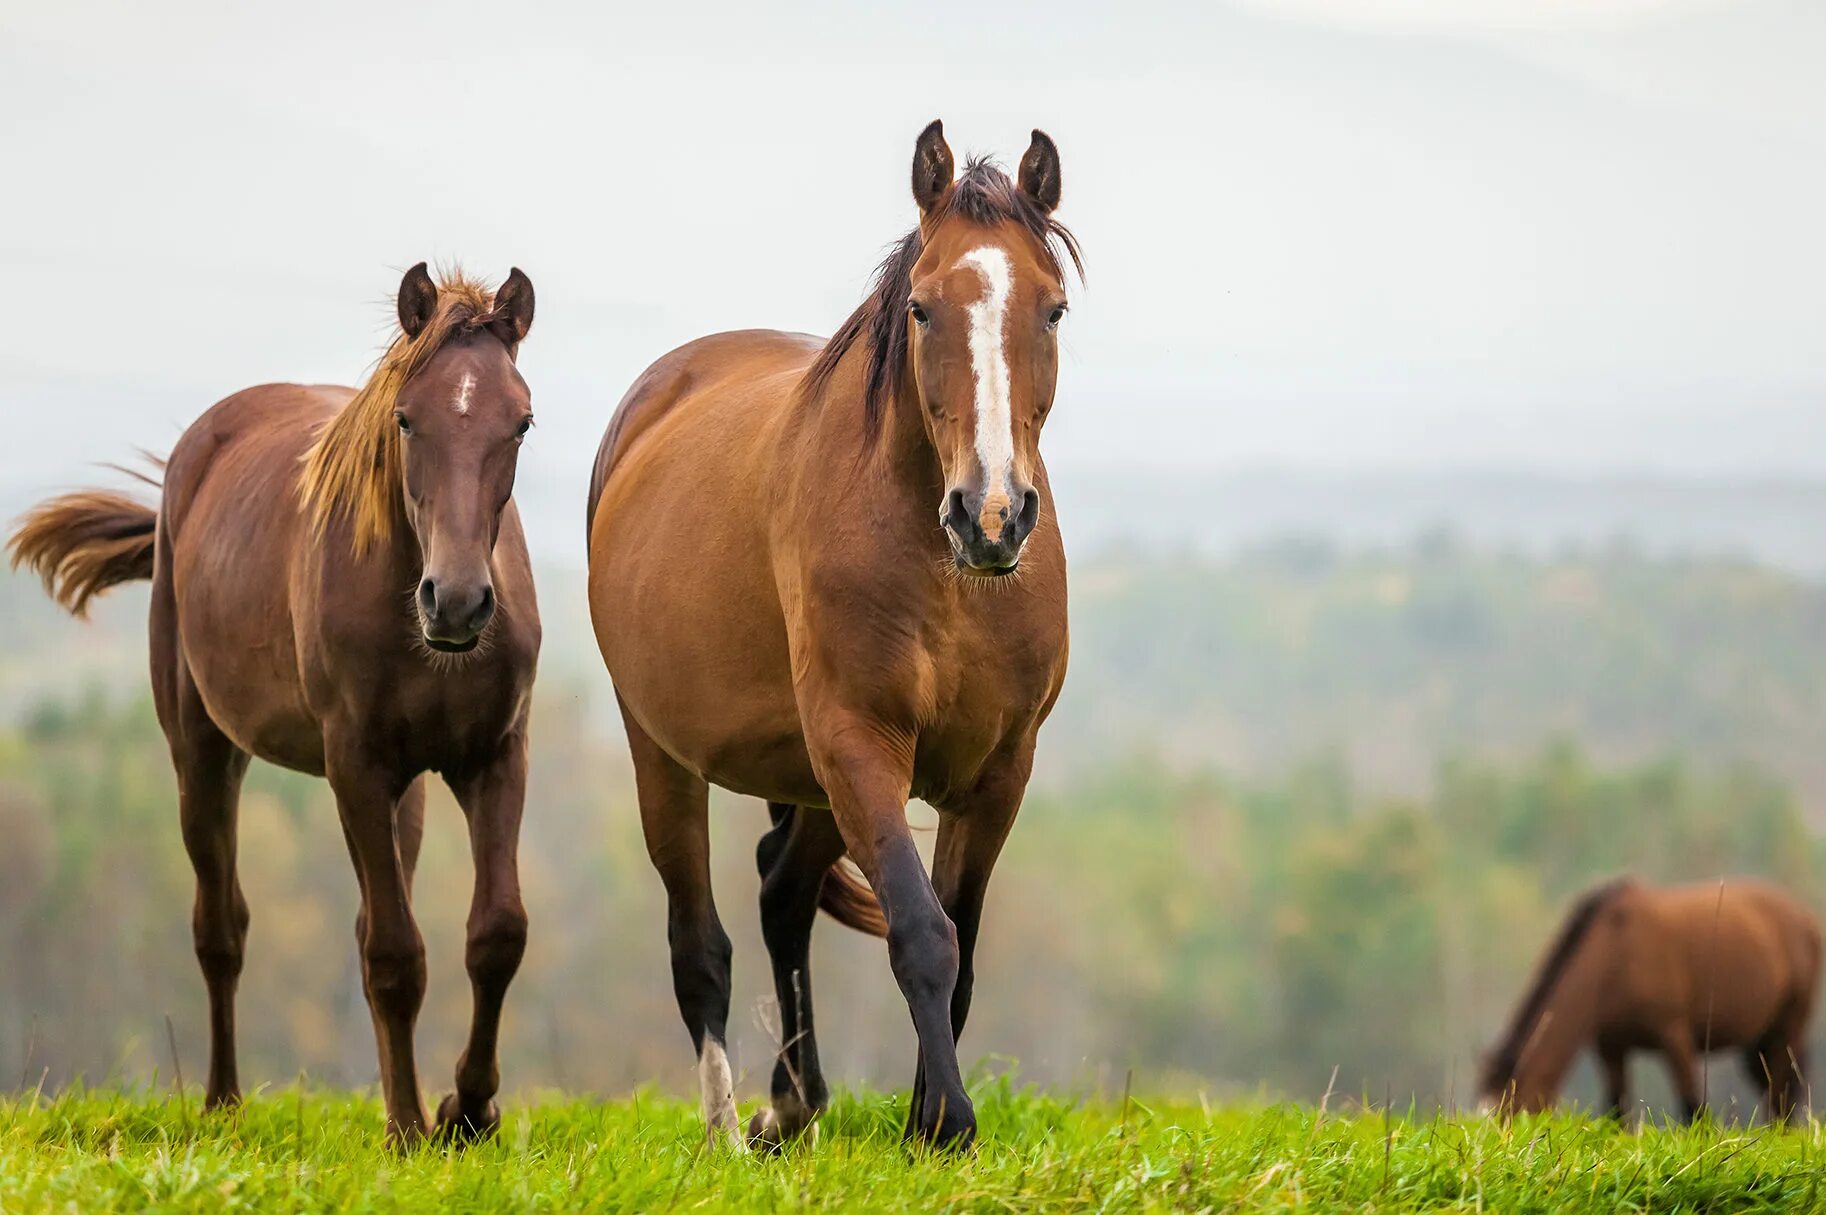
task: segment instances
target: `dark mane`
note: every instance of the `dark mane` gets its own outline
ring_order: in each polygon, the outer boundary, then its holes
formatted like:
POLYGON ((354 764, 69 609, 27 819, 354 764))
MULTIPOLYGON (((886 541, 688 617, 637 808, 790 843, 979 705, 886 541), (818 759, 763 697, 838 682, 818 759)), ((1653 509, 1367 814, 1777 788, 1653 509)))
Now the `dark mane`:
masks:
MULTIPOLYGON (((888 402, 901 391, 908 342, 904 311, 912 271, 924 247, 917 226, 898 241, 878 267, 868 296, 827 342, 807 372, 802 386, 808 396, 820 395, 843 357, 866 334, 868 361, 865 383, 865 421, 870 438, 878 433, 888 402)), ((1068 229, 1020 191, 1001 168, 987 157, 973 157, 955 182, 935 222, 954 214, 982 226, 1014 220, 1040 241, 1054 273, 1063 278, 1064 262, 1068 259, 1081 280, 1084 274, 1079 244, 1068 229)))
POLYGON ((1494 1094, 1511 1083, 1555 984, 1588 934, 1598 916, 1620 892, 1633 883, 1629 877, 1619 877, 1596 887, 1582 895, 1574 905, 1538 970, 1531 986, 1518 1008, 1502 1040, 1488 1060, 1483 1086, 1484 1092, 1494 1094))

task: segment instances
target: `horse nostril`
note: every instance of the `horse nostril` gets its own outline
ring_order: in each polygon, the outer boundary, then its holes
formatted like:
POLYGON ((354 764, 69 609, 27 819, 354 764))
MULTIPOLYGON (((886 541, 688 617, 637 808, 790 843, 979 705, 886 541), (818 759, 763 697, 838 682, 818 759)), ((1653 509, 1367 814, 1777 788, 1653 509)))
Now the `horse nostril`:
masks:
POLYGON ((472 625, 479 630, 491 619, 495 609, 495 597, 491 586, 483 586, 478 604, 472 619, 472 625))
POLYGON ((948 493, 944 524, 962 539, 968 536, 975 523, 974 516, 967 506, 964 493, 961 489, 953 488, 948 493))
POLYGON ((427 577, 422 580, 417 589, 417 602, 422 612, 428 616, 434 616, 436 611, 436 585, 431 578, 427 577))
POLYGON ((1029 535, 1037 525, 1039 506, 1039 498, 1036 490, 1028 487, 1022 495, 1022 501, 1017 523, 1018 529, 1017 536, 1022 539, 1029 535))

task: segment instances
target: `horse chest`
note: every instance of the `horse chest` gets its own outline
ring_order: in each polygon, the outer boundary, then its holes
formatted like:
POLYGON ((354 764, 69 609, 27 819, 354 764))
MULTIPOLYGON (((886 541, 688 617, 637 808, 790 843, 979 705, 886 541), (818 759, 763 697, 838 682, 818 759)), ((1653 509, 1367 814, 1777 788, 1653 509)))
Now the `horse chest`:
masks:
POLYGON ((390 727, 408 767, 443 772, 460 770, 485 761, 497 752, 504 737, 524 719, 528 688, 505 672, 483 668, 478 670, 436 673, 434 679, 418 678, 403 687, 390 727))
POLYGON ((1065 620, 1043 611, 962 616, 933 631, 924 649, 922 679, 926 702, 920 708, 921 727, 916 757, 916 785, 933 790, 958 788, 970 783, 995 754, 1013 739, 1034 732, 1057 693, 1063 675, 1066 647, 1065 620))

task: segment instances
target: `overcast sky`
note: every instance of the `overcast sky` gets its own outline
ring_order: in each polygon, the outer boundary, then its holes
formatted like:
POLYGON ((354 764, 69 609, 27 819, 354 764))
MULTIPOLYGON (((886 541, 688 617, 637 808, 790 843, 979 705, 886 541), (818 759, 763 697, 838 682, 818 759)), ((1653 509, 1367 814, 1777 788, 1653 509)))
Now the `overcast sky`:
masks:
POLYGON ((496 278, 517 263, 535 280, 540 312, 522 358, 541 424, 522 464, 527 492, 581 508, 589 456, 619 395, 645 364, 682 340, 727 327, 770 326, 828 332, 855 303, 882 248, 912 222, 906 170, 919 127, 939 115, 956 149, 1018 158, 1034 125, 1053 134, 1064 158, 1064 217, 1082 236, 1090 274, 1071 315, 1059 410, 1045 444, 1056 478, 1097 463, 1188 468, 1492 465, 1735 476, 1826 470, 1826 4, 1652 0, 1255 0, 1244 3, 695 5, 368 5, 8 3, 0 30, 0 396, 12 439, 0 445, 0 507, 85 478, 84 461, 119 458, 134 442, 161 449, 211 401, 251 382, 359 379, 385 339, 397 274, 419 258, 454 259, 496 278))

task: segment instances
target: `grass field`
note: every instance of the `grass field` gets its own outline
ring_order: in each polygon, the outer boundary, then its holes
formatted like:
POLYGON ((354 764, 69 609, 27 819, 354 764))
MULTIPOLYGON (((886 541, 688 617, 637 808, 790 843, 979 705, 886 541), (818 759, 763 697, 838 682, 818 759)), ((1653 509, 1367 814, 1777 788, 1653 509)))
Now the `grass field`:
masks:
POLYGON ((706 1150, 694 1107, 650 1094, 606 1103, 566 1098, 511 1105, 499 1140, 463 1152, 426 1148, 403 1158, 381 1148, 382 1116, 373 1096, 292 1090, 261 1093, 234 1119, 199 1118, 194 1099, 105 1091, 7 1099, 0 1107, 0 1212, 133 1210, 544 1211, 782 1210, 997 1211, 1263 1210, 1268 1211, 1805 1211, 1826 1206, 1826 1144, 1817 1127, 1797 1130, 1734 1127, 1627 1131, 1607 1123, 1564 1117, 1519 1121, 1508 1128, 1477 1118, 1428 1120, 1372 1113, 1321 1115, 1307 1107, 1205 1108, 1198 1104, 1071 1102, 990 1082, 978 1089, 982 1145, 963 1160, 910 1155, 897 1136, 905 1097, 845 1095, 827 1118, 819 1144, 768 1160, 706 1150))

